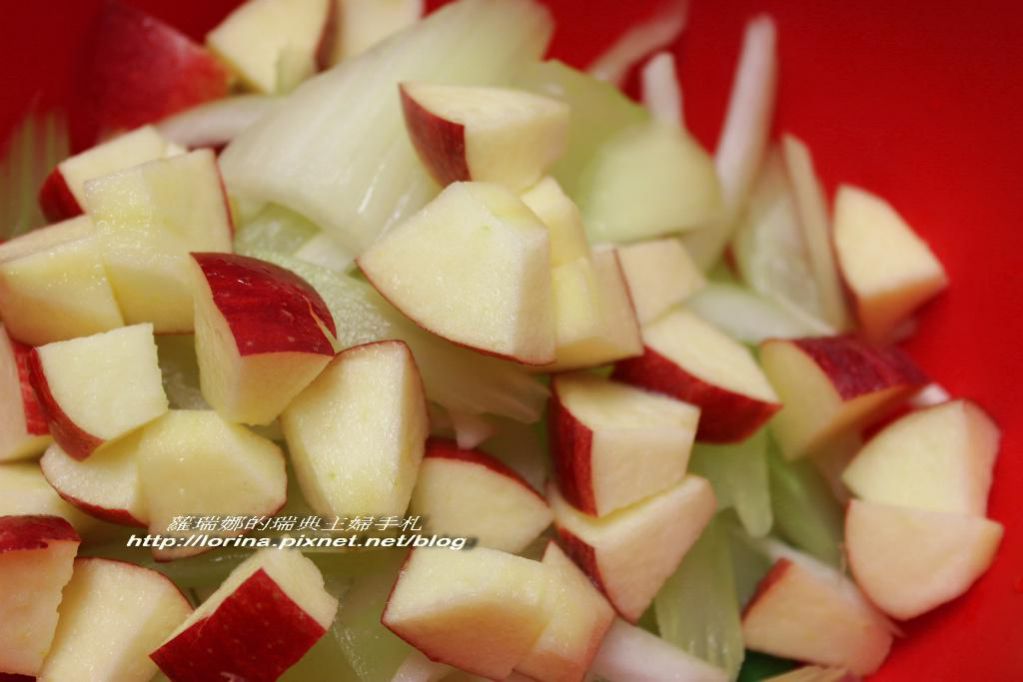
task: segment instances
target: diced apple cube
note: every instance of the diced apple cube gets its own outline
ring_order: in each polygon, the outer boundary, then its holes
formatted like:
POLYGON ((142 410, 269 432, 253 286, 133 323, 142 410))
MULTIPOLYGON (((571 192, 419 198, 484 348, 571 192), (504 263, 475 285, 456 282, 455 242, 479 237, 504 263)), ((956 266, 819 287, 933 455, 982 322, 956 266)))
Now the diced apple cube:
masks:
POLYGON ((4 324, 0 324, 0 462, 4 462, 32 457, 43 451, 51 441, 45 413, 31 383, 29 364, 30 348, 11 339, 4 324))
POLYGON ((672 308, 681 303, 705 286, 706 279, 690 257, 685 248, 676 237, 640 242, 620 247, 618 251, 622 266, 639 322, 643 325, 650 323, 672 308))

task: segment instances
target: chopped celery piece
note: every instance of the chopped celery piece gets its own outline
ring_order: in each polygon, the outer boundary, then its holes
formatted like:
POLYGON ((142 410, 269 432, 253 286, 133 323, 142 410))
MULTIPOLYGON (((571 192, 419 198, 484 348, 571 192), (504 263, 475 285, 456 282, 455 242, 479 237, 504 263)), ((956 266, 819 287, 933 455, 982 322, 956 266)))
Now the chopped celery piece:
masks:
POLYGON ((768 438, 766 429, 762 429, 754 435, 741 443, 726 445, 696 444, 689 465, 689 470, 708 479, 713 486, 718 502, 718 510, 734 508, 745 529, 751 536, 762 537, 770 531, 773 522, 767 463, 768 438))
POLYGON ((720 518, 716 517, 707 527, 694 546, 689 550, 675 574, 670 577, 655 599, 654 603, 660 637, 691 654, 727 671, 732 679, 737 674, 743 661, 744 651, 739 604, 735 590, 727 531, 720 518))
POLYGON ((739 675, 738 682, 759 682, 795 669, 798 664, 790 660, 779 658, 765 654, 749 651, 739 675))
POLYGON ((290 255, 319 233, 319 228, 302 216, 282 206, 271 204, 264 208, 255 216, 241 225, 236 232, 234 243, 234 250, 241 255, 250 255, 259 251, 274 251, 290 255))
POLYGON ((199 370, 195 350, 194 334, 163 334, 156 336, 159 362, 162 374, 165 392, 173 409, 194 409, 201 410, 210 409, 201 392, 199 380, 199 370))
POLYGON ((755 592, 760 581, 768 572, 775 561, 764 550, 759 540, 751 537, 738 521, 723 513, 722 520, 727 528, 732 561, 734 580, 739 604, 744 607, 755 592))
POLYGON ((792 307, 787 308, 770 299, 739 285, 711 282, 686 301, 686 306, 702 318, 714 324, 734 338, 744 343, 755 345, 769 338, 796 338, 835 335, 835 331, 822 322, 792 307))
POLYGON ((569 195, 576 196, 581 175, 602 145, 622 130, 649 120, 649 113, 613 86, 555 60, 526 65, 514 84, 524 89, 564 101, 571 107, 573 117, 567 150, 551 172, 569 195))
POLYGON ((406 80, 443 84, 504 85, 527 63, 543 56, 553 28, 549 13, 533 0, 463 0, 443 7, 402 33, 401 40, 390 40, 303 83, 285 101, 234 139, 219 158, 228 192, 244 203, 275 203, 302 214, 335 238, 347 253, 359 255, 386 229, 423 206, 439 190, 420 162, 405 131, 397 84, 406 80))
POLYGON ((291 270, 309 282, 323 297, 336 321, 340 345, 346 347, 384 339, 403 339, 411 348, 424 381, 428 398, 448 409, 473 414, 487 413, 529 423, 541 418, 548 392, 539 380, 517 365, 463 349, 420 329, 391 306, 369 285, 351 276, 272 252, 258 252, 255 256, 291 270))
MULTIPOLYGON (((280 679, 281 682, 359 682, 360 678, 350 665, 338 638, 332 635, 336 625, 336 618, 334 626, 326 633, 317 642, 295 665, 288 669, 280 679)), ((343 603, 352 583, 351 579, 328 574, 324 578, 326 590, 343 603)))
POLYGON ((772 502, 777 528, 785 539, 818 559, 835 567, 841 567, 842 561, 843 518, 841 507, 833 496, 827 483, 818 472, 811 461, 805 459, 792 462, 784 460, 773 443, 768 452, 772 502))

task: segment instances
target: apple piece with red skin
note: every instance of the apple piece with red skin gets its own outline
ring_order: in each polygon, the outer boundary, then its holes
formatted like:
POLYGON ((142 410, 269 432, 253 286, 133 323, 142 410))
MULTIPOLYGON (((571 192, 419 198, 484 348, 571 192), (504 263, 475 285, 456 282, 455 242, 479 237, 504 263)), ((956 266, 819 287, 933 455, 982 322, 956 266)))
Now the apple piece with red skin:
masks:
POLYGON ((555 485, 549 483, 547 494, 554 513, 556 530, 566 551, 604 594, 620 615, 631 622, 636 622, 651 603, 667 579, 672 575, 715 512, 716 500, 713 490, 705 479, 690 475, 671 489, 604 517, 595 517, 580 512, 562 498, 555 485))
POLYGON ((152 325, 142 324, 77 339, 49 344, 32 349, 28 361, 31 379, 54 439, 69 456, 82 460, 106 443, 121 437, 164 414, 169 406, 163 387, 152 325))
POLYGON ((58 682, 77 678, 87 669, 91 680, 107 680, 121 682, 147 682, 156 674, 156 666, 148 657, 149 652, 163 641, 193 610, 187 598, 174 583, 160 572, 122 561, 91 557, 75 559, 71 580, 65 588, 59 610, 60 616, 52 645, 38 676, 38 682, 58 682))
POLYGON ((476 547, 471 551, 431 548, 413 549, 398 577, 381 618, 382 624, 431 659, 491 679, 505 679, 517 664, 525 658, 547 624, 549 615, 542 606, 551 584, 551 569, 539 562, 484 547, 476 547))
POLYGON ((239 255, 219 253, 192 253, 194 283, 196 350, 200 372, 201 391, 208 403, 229 421, 265 426, 273 421, 302 390, 318 376, 334 355, 335 322, 326 304, 313 287, 294 273, 267 262, 239 255))
POLYGON ((118 2, 106 2, 88 33, 77 63, 72 86, 71 125, 72 146, 76 150, 84 149, 110 134, 138 127, 227 94, 229 83, 229 72, 212 54, 172 27, 134 7, 118 2))
POLYGON ((982 517, 904 507, 853 500, 847 508, 845 528, 845 545, 852 575, 871 602, 890 616, 901 619, 913 618, 961 595, 987 570, 993 560, 1003 534, 1002 525, 982 517))
POLYGON ((52 642, 58 621, 58 606, 61 602, 62 590, 72 577, 72 565, 81 540, 72 526, 63 518, 52 516, 2 516, 0 520, 0 583, 5 588, 0 600, 0 670, 11 673, 33 676, 38 674, 52 642))
POLYGON ((145 528, 148 524, 148 512, 142 494, 137 459, 142 431, 136 431, 100 449, 85 460, 79 460, 67 454, 56 444, 50 445, 39 462, 42 474, 62 499, 95 518, 117 524, 145 528))
POLYGON ((642 356, 621 361, 616 364, 612 378, 650 390, 660 392, 696 406, 702 410, 696 440, 713 443, 739 442, 750 436, 781 408, 777 394, 747 348, 709 323, 686 310, 677 310, 643 328, 644 352, 642 356))
POLYGON ((858 430, 910 397, 928 382, 927 378, 908 356, 896 348, 876 346, 851 336, 769 340, 760 345, 761 364, 784 405, 772 422, 772 431, 785 457, 791 459, 811 454, 844 435, 858 430))
POLYGON ((589 670, 600 678, 612 680, 626 680, 634 682, 726 682, 729 676, 726 672, 692 655, 644 629, 627 623, 619 619, 615 619, 604 639, 589 670))
POLYGON ((776 656, 825 665, 845 668, 858 675, 867 675, 877 670, 885 659, 891 646, 894 628, 867 600, 851 581, 836 570, 794 550, 789 556, 779 558, 760 582, 743 613, 742 626, 745 643, 748 649, 776 656))
POLYGON ((591 515, 602 516, 663 491, 680 482, 685 474, 700 414, 699 409, 674 399, 585 373, 555 375, 552 384, 549 425, 551 451, 560 491, 567 501, 581 511, 591 515))
POLYGON ((424 517, 429 532, 445 536, 474 538, 483 546, 513 553, 521 552, 551 523, 552 515, 545 499, 516 472, 492 456, 473 450, 460 449, 454 441, 433 438, 427 441, 410 505, 410 514, 424 517))
POLYGON ((276 680, 327 632, 337 613, 338 601, 326 591, 322 574, 313 562, 295 550, 266 549, 257 552, 233 570, 224 583, 151 653, 150 657, 169 678, 176 680, 218 680, 226 677, 243 679, 255 682, 276 680))
POLYGON ((569 108, 563 102, 523 91, 503 88, 401 83, 400 94, 407 130, 423 164, 441 186, 463 181, 495 182, 515 191, 521 191, 535 184, 564 151, 568 136, 569 108))
POLYGON ((60 162, 47 177, 39 193, 39 204, 45 216, 51 221, 64 220, 84 213, 84 182, 144 163, 169 156, 182 150, 165 138, 152 126, 147 125, 118 136, 60 162))
POLYGON ((0 323, 0 463, 33 457, 45 449, 51 441, 45 413, 31 384, 28 360, 32 349, 16 341, 9 336, 5 326, 0 323))
POLYGON ((33 461, 16 462, 0 463, 0 516, 13 516, 32 515, 55 516, 66 519, 80 535, 85 536, 100 524, 94 517, 85 514, 61 498, 44 477, 37 462, 33 461))

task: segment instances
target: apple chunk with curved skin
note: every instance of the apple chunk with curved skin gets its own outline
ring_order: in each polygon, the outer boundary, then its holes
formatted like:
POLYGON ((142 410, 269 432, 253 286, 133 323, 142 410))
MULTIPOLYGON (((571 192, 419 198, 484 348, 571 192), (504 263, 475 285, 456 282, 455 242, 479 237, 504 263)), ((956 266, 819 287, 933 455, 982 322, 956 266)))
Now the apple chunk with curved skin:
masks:
POLYGON ((427 443, 410 506, 410 513, 424 517, 430 532, 453 537, 476 538, 481 545, 513 553, 523 550, 551 523, 552 515, 545 499, 514 471, 495 458, 477 451, 460 449, 455 442, 432 438, 427 443))
POLYGON ((550 428, 551 450, 560 491, 567 501, 584 513, 601 516, 661 492, 680 482, 684 477, 700 414, 699 409, 671 398, 583 373, 557 375, 552 382, 550 428))
POLYGON ((719 443, 740 441, 752 434, 781 407, 774 389, 748 350, 721 331, 688 311, 678 310, 645 327, 643 331, 644 353, 641 357, 624 360, 616 365, 613 377, 624 382, 662 393, 699 407, 701 411, 697 440, 719 443))
POLYGON ((51 441, 45 415, 31 383, 28 361, 32 349, 10 338, 4 325, 0 323, 0 462, 4 462, 32 457, 44 450, 51 441))
POLYGON ((581 258, 589 258, 591 253, 580 211, 574 202, 565 193, 558 182, 552 177, 546 177, 521 195, 522 200, 548 228, 551 251, 551 264, 553 268, 573 262, 581 258))
POLYGON ((893 638, 891 625, 863 596, 853 583, 837 571, 806 556, 793 553, 793 558, 780 558, 760 583, 744 612, 742 626, 746 648, 780 657, 845 668, 859 675, 866 675, 876 671, 888 654, 893 638))
POLYGON ((407 130, 421 160, 437 182, 442 185, 463 181, 495 182, 518 192, 535 184, 564 151, 568 138, 569 108, 563 102, 523 91, 502 88, 402 83, 399 88, 407 130))
POLYGON ((622 617, 633 622, 639 619, 669 576, 674 572, 715 512, 716 500, 710 484, 700 477, 687 476, 683 481, 667 491, 604 517, 596 517, 584 514, 567 503, 553 485, 548 486, 548 498, 554 512, 556 528, 568 553, 601 590, 622 617))
POLYGON ((282 415, 281 423, 303 495, 314 510, 325 515, 368 514, 387 516, 405 513, 412 494, 429 430, 426 403, 418 370, 409 348, 402 341, 384 341, 354 347, 340 353, 316 380, 297 397, 282 415))
POLYGON ((48 344, 34 349, 29 358, 31 377, 54 439, 67 454, 77 459, 85 459, 103 444, 120 437, 164 414, 169 406, 163 387, 152 324, 140 324, 82 338, 48 344))
MULTIPOLYGON (((145 428, 139 447, 139 478, 149 514, 150 533, 173 537, 183 535, 168 530, 173 519, 185 509, 196 515, 273 515, 285 504, 287 483, 283 453, 274 443, 251 432, 241 426, 226 422, 213 411, 172 410, 162 418, 145 428)), ((201 553, 205 548, 183 545, 169 548, 154 548, 153 553, 158 560, 173 559, 201 553)), ((243 531, 218 531, 220 536, 239 536, 243 531)))
POLYGON ((95 518, 114 523, 145 528, 148 523, 148 515, 139 480, 137 457, 142 431, 136 431, 100 449, 85 460, 79 460, 67 454, 56 444, 51 445, 40 460, 40 468, 47 481, 63 499, 95 518))
POLYGON ((229 421, 261 425, 269 424, 323 369, 334 355, 332 336, 336 334, 335 323, 327 306, 316 290, 294 273, 264 261, 232 254, 210 253, 193 253, 196 321, 196 345, 202 393, 211 406, 229 421))
POLYGON ((41 515, 65 518, 80 534, 85 534, 97 525, 96 519, 85 514, 61 498, 44 477, 37 461, 4 463, 0 464, 0 516, 41 515))
POLYGON ((412 551, 395 584, 381 619, 383 625, 432 659, 490 679, 505 679, 527 655, 550 618, 543 608, 545 597, 551 583, 550 569, 538 562, 484 547, 477 547, 470 551, 431 548, 412 551))
POLYGON ((192 331, 194 314, 188 252, 230 252, 232 247, 232 222, 215 155, 210 149, 204 149, 150 162, 85 183, 85 201, 87 212, 94 221, 103 249, 105 267, 122 314, 128 324, 151 322, 159 333, 183 333, 192 331))
POLYGON ((882 341, 920 305, 947 287, 948 279, 943 267, 928 246, 887 202, 859 188, 843 186, 838 190, 835 202, 834 237, 835 250, 844 279, 852 292, 859 318, 868 337, 882 341))
POLYGON ((555 341, 548 231, 515 195, 498 185, 482 183, 456 183, 447 187, 435 200, 379 240, 357 260, 360 267, 375 288, 394 305, 422 327, 457 344, 527 364, 540 365, 554 361, 555 341))
POLYGON ((780 396, 784 406, 772 422, 772 431, 784 455, 791 459, 814 453, 835 440, 862 427, 912 395, 929 382, 927 378, 904 353, 893 347, 874 346, 849 336, 784 340, 768 340, 761 345, 761 361, 765 372, 780 396))
POLYGON ((89 679, 98 682, 146 682, 156 674, 156 666, 147 655, 193 612, 189 601, 167 577, 157 571, 125 562, 98 558, 80 558, 75 560, 71 580, 64 589, 58 625, 51 647, 38 678, 39 682, 59 682, 79 677, 85 669, 89 672, 89 679))
POLYGON ((981 517, 909 508, 854 500, 848 506, 845 528, 846 549, 852 574, 859 586, 875 605, 891 616, 901 619, 913 618, 961 595, 987 570, 993 560, 1003 533, 1002 525, 981 517))
POLYGON ((339 14, 329 62, 332 65, 356 56, 369 49, 383 40, 413 24, 422 17, 425 9, 424 0, 336 0, 339 5, 339 14))
POLYGON ((72 577, 72 566, 80 541, 79 536, 65 519, 52 516, 1 516, 0 521, 0 583, 5 588, 0 598, 0 670, 10 673, 34 676, 38 674, 54 636, 58 621, 58 608, 64 587, 72 577))
POLYGON ((890 424, 877 434, 857 453, 842 475, 842 479, 852 492, 867 501, 984 517, 1000 440, 1000 431, 989 415, 971 401, 957 400, 907 414, 890 424))
POLYGON ((313 562, 296 550, 262 549, 233 570, 224 583, 185 620, 150 656, 168 677, 175 680, 200 680, 243 679, 258 682, 275 680, 302 657, 330 627, 337 613, 338 601, 326 591, 322 574, 313 562))

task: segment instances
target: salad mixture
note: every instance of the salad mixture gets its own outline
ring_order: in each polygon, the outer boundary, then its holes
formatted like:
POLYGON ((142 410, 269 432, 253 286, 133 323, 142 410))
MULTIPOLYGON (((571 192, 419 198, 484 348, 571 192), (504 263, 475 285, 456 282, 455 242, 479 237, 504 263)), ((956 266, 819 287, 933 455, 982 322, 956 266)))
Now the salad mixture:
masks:
POLYGON ((842 185, 829 203, 807 146, 795 135, 770 136, 778 76, 775 23, 762 15, 747 24, 720 140, 712 155, 687 131, 671 45, 685 25, 685 3, 668 1, 657 16, 629 30, 585 71, 543 57, 555 26, 536 0, 457 0, 425 16, 422 0, 247 0, 207 35, 204 46, 128 5, 107 3, 85 43, 69 143, 57 118, 30 116, 11 143, 2 198, 7 240, 0 252, 0 678, 100 682, 517 680, 639 682, 755 680, 834 682, 860 679, 881 667, 903 622, 962 595, 993 561, 1003 528, 985 517, 1000 429, 978 404, 950 396, 895 345, 913 332, 913 313, 948 285, 942 264, 892 205, 864 188, 842 185), (620 85, 638 68, 641 102, 626 97, 620 85))

